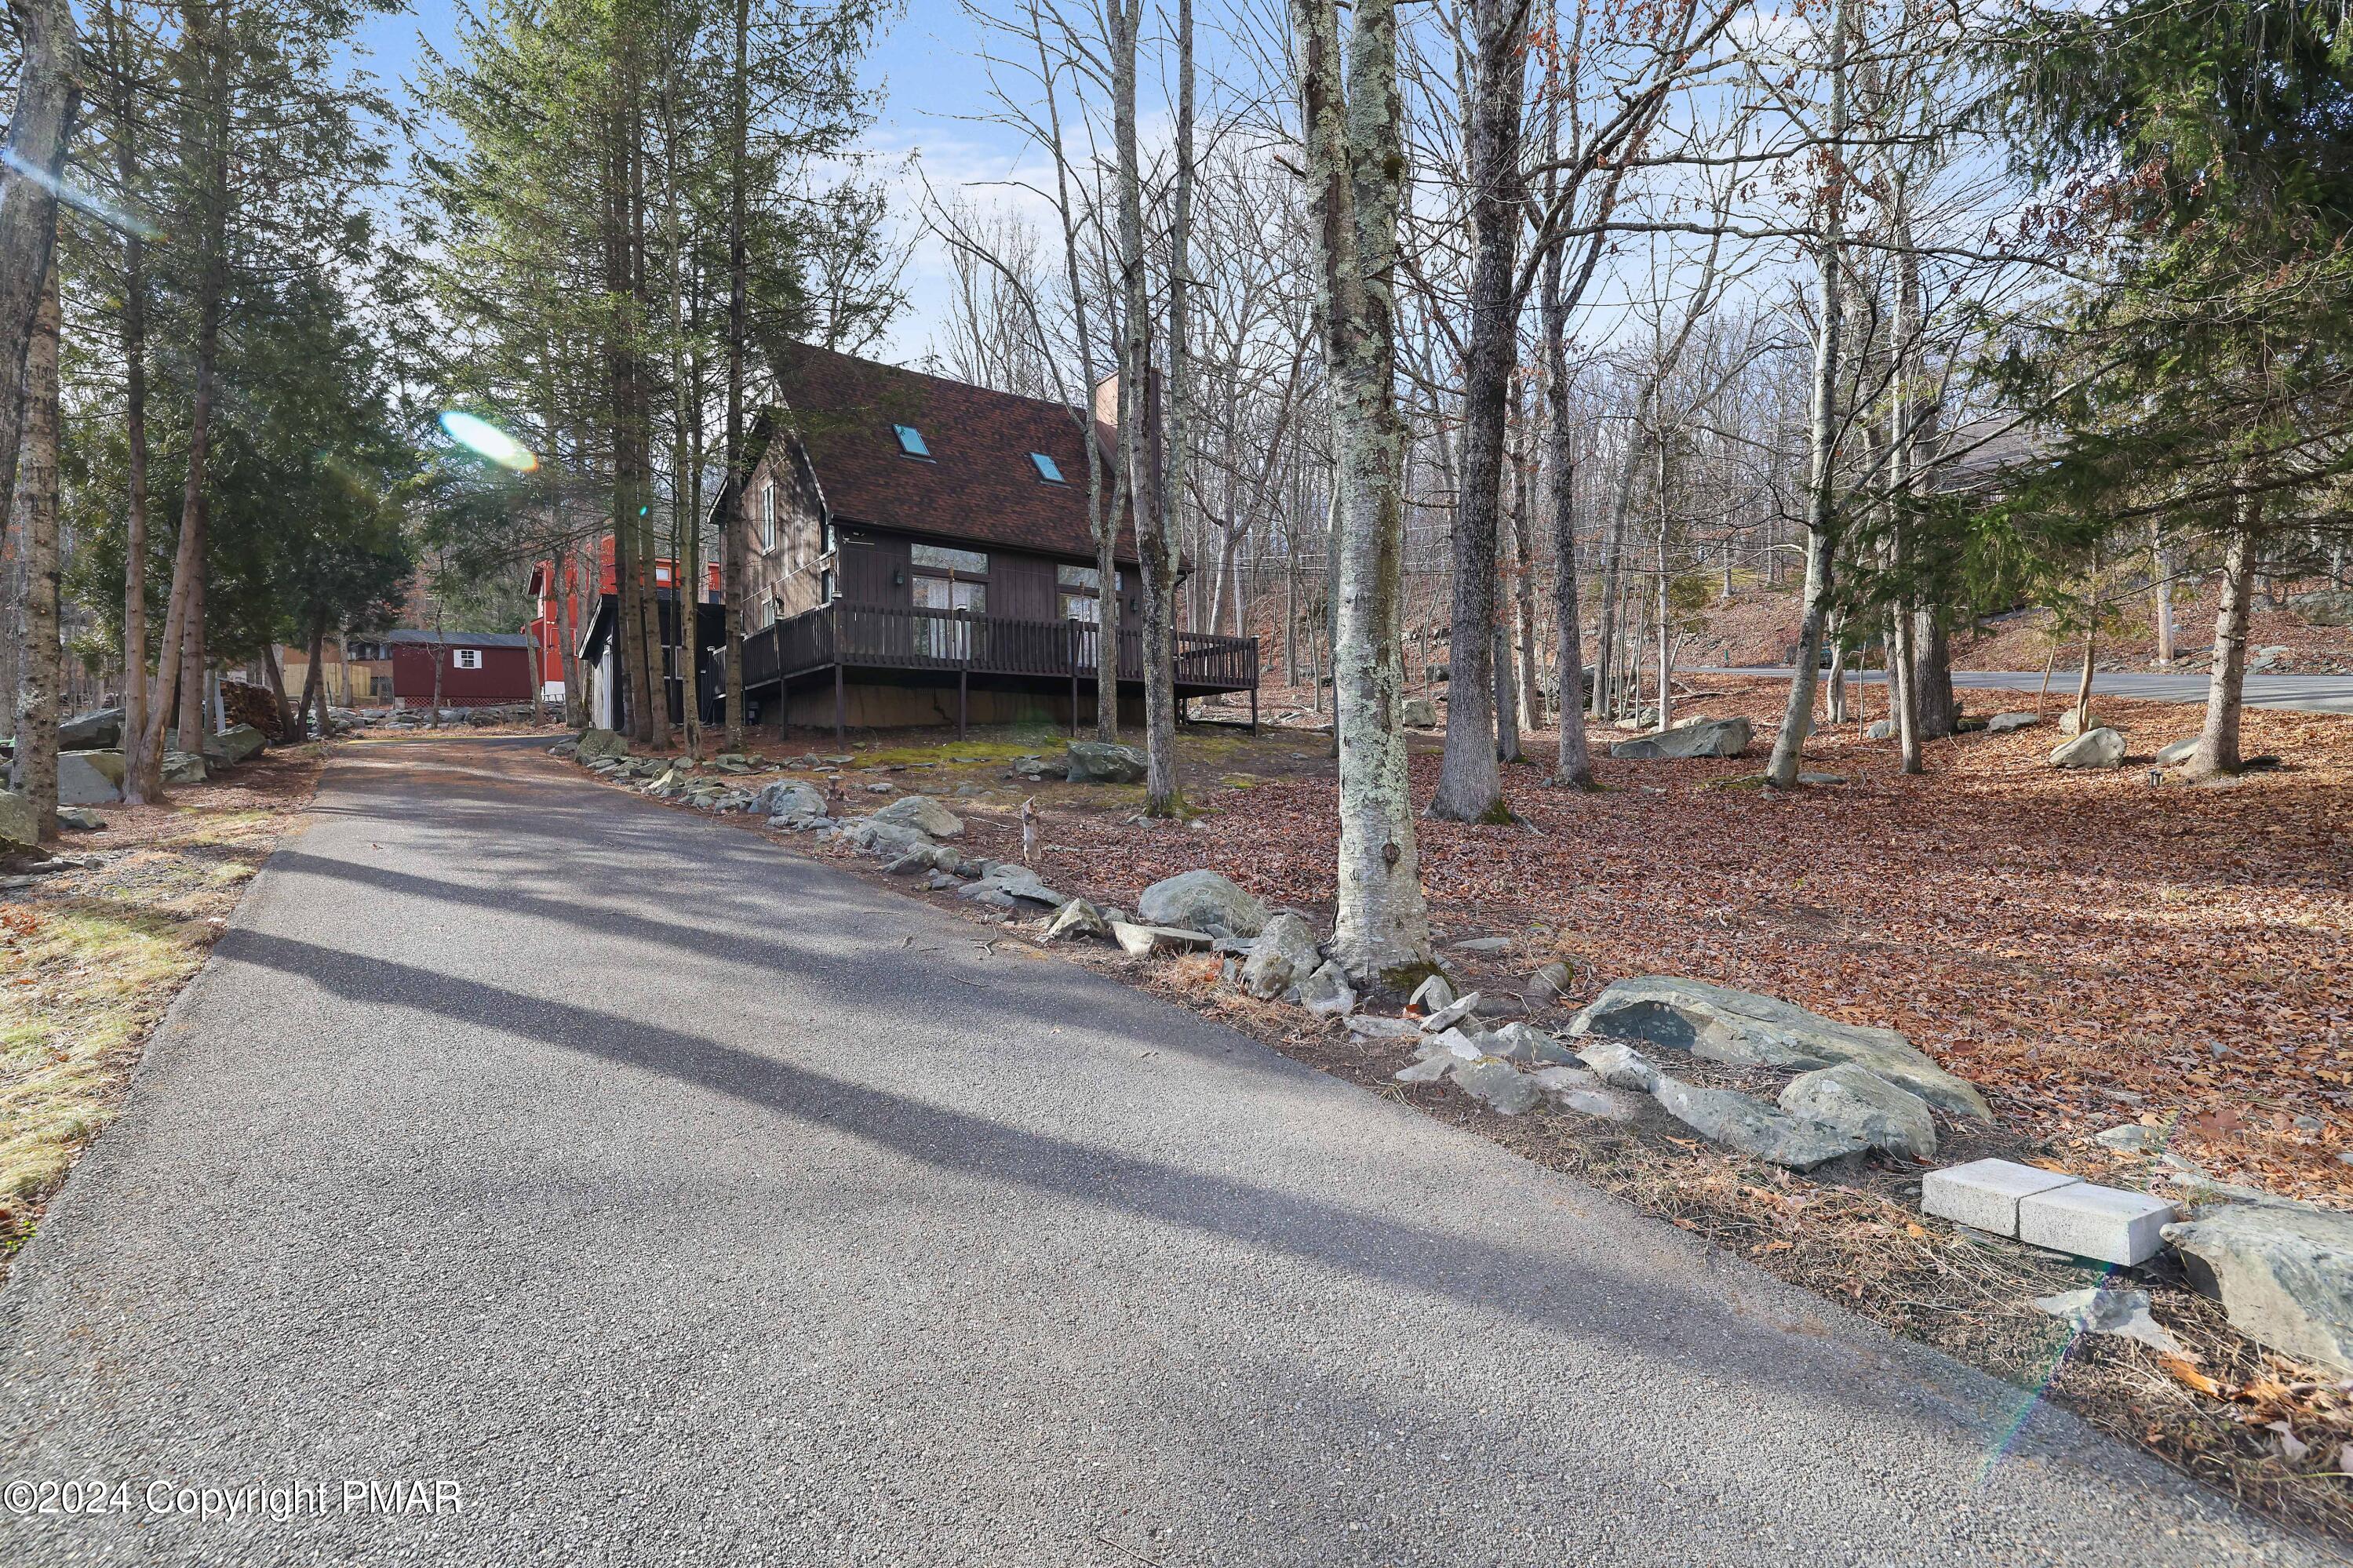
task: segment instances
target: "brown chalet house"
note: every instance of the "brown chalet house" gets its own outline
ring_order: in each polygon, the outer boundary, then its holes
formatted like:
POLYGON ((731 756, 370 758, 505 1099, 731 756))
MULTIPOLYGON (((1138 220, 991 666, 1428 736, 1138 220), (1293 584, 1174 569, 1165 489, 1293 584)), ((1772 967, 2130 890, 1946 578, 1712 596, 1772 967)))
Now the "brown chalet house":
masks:
MULTIPOLYGON (((1092 721, 1100 686, 1099 583, 1090 523, 1085 437, 1069 407, 798 345, 776 366, 778 402, 754 423, 751 450, 757 456, 739 496, 723 497, 712 521, 737 529, 743 571, 746 718, 760 724, 843 729, 1048 721, 1074 728, 1092 721)), ((1177 633, 1175 658, 1177 697, 1250 691, 1255 725, 1259 660, 1255 638, 1177 633)), ((1121 653, 1113 668, 1124 722, 1140 722, 1143 692, 1140 580, 1132 531, 1124 527, 1116 547, 1121 653)), ((700 680, 707 705, 718 707, 720 673, 714 658, 700 680)))

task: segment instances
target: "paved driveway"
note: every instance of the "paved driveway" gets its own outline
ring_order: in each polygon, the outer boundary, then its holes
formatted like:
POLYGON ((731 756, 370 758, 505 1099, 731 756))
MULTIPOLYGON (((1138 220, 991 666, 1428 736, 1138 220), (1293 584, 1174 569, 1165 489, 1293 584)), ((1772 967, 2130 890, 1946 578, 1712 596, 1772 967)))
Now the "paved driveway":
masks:
POLYGON ((0 1298, 0 1470, 9 1480, 127 1482, 121 1512, 0 1520, 0 1562, 1192 1564, 2306 1563, 2327 1561, 2012 1390, 1909 1346, 1559 1176, 1072 965, 989 949, 987 934, 733 829, 605 791, 517 744, 450 739, 353 747, 331 766, 308 827, 274 856, 213 960, 153 1042, 127 1112, 82 1163, 0 1298), (204 1488, 249 1510, 201 1519, 204 1488))

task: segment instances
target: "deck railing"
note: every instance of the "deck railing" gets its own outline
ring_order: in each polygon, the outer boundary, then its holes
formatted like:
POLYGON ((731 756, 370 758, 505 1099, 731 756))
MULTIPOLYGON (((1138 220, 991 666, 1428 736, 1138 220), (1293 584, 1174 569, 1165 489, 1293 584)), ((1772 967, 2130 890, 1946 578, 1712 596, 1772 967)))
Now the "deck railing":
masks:
MULTIPOLYGON (((950 610, 890 607, 839 602, 795 616, 745 637, 744 657, 745 686, 754 688, 828 668, 929 670, 950 676, 958 674, 1094 679, 1101 651, 1099 628, 1088 623, 1015 620, 950 610)), ((1258 685, 1258 651, 1255 638, 1180 632, 1176 636, 1176 685, 1200 690, 1249 690, 1258 685)), ((1140 681, 1145 663, 1140 629, 1121 628, 1117 679, 1140 681)))

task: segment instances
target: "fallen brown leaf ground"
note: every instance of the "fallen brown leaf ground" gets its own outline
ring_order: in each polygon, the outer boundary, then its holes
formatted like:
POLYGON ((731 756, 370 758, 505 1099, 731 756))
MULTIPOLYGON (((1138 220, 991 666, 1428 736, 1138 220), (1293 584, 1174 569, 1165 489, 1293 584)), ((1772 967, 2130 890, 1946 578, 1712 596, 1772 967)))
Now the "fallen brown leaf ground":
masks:
MULTIPOLYGON (((1443 953, 1460 982, 1509 997, 1549 958, 1574 963, 1577 1003, 1627 974, 1679 973, 1780 995, 1837 1018, 1894 1027, 1985 1089, 2001 1121, 1994 1131, 1949 1129, 1943 1158, 2032 1158, 2124 1185, 2147 1185, 2151 1161, 2108 1152, 2091 1134, 2124 1120, 2151 1123, 2216 1175, 2338 1205, 2353 1195, 2353 723, 2251 710, 2244 749, 2282 764, 2216 788, 2148 778, 2153 752, 2196 729, 2195 709, 2105 701, 2132 745, 2126 767, 2103 774, 2047 769, 2052 727, 1934 742, 1925 777, 1902 776, 1892 748, 1846 727, 1814 739, 1808 765, 1848 781, 1779 795, 1752 785, 1784 686, 1725 679, 1680 712, 1749 715, 1761 737, 1747 759, 1644 764, 1607 759, 1616 731, 1591 730, 1599 793, 1567 794, 1543 782, 1552 736, 1531 738, 1533 764, 1504 769, 1514 825, 1419 824, 1424 876, 1441 946, 1479 935, 1513 938, 1502 956, 1443 953)), ((1447 1088, 1402 1089, 1388 1079, 1406 1053, 1223 989, 1208 960, 1145 964, 1090 947, 1076 955, 1269 1041, 1282 1050, 1590 1182, 1889 1327, 2001 1375, 2021 1389, 2021 1412, 2050 1398, 2273 1517, 2353 1540, 2353 1398, 2342 1382, 2251 1344, 2168 1265, 2134 1274, 2192 1359, 2172 1365, 2131 1341, 2071 1334, 2031 1300, 2097 1282, 2106 1271, 1919 1217, 1916 1170, 1885 1163, 1803 1178, 1702 1144, 1660 1117, 1626 1126, 1561 1114, 1503 1119, 1447 1088)), ((1003 774, 1004 745, 926 749, 916 735, 871 740, 843 778, 958 796, 976 852, 1018 858, 1018 802, 1034 796, 1041 816, 1039 870, 1060 889, 1126 905, 1152 880, 1198 866, 1219 869, 1269 900, 1329 918, 1335 794, 1328 736, 1293 729, 1256 737, 1189 731, 1183 742, 1190 822, 1140 820, 1140 790, 1022 783, 1003 774)), ((1415 741, 1414 789, 1424 801, 1436 782, 1437 742, 1415 741)), ((765 751, 781 759, 834 752, 830 736, 765 751)))

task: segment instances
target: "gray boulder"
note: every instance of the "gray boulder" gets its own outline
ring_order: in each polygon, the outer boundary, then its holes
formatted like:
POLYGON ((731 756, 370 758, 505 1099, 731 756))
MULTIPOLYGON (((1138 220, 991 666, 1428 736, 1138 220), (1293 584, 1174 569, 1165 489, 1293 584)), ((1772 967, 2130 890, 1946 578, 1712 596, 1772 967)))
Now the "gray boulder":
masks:
POLYGON ((1599 1088, 1599 1079, 1589 1069, 1566 1065, 1548 1065, 1537 1068, 1529 1074, 1531 1080, 1550 1097, 1579 1089, 1590 1090, 1599 1088))
POLYGON ((1445 1030, 1470 1017, 1482 998, 1482 993, 1473 991, 1465 994, 1429 1015, 1423 1021, 1425 1030, 1434 1033, 1445 1030))
POLYGON ((2061 769, 2113 769, 2122 766, 2126 752, 2126 740, 2121 732, 2112 728, 2100 727, 2089 730, 2059 746, 2049 756, 2049 766, 2061 769))
POLYGON ((85 805, 111 804, 121 800, 121 785, 126 770, 121 752, 62 752, 58 758, 58 801, 61 805, 85 805))
POLYGON ((1422 1040, 1416 1047, 1416 1057, 1422 1058, 1437 1056, 1447 1056, 1460 1061, 1476 1061, 1490 1054, 1485 1042, 1458 1029, 1450 1028, 1422 1040))
POLYGON ((790 779, 781 779, 765 784, 753 794, 749 810, 769 816, 807 816, 826 815, 828 802, 823 793, 805 782, 790 779))
POLYGON ((1449 1071, 1449 1079, 1467 1094, 1502 1115, 1519 1115, 1535 1108, 1543 1100, 1543 1090, 1506 1061, 1488 1057, 1476 1061, 1457 1062, 1449 1071))
POLYGON ((1043 932, 1043 939, 1050 942, 1084 938, 1108 940, 1112 934, 1110 925, 1097 908, 1085 899, 1072 898, 1064 902, 1050 920, 1043 932))
POLYGON ((1439 716, 1434 701, 1426 697, 1408 697, 1402 704, 1402 722, 1407 728, 1420 729, 1435 729, 1439 722, 1439 716))
POLYGON ((1196 868, 1152 884, 1139 897, 1136 912, 1147 922, 1195 929, 1219 926, 1239 936, 1257 936, 1271 918, 1264 903, 1216 871, 1196 868))
POLYGON ((89 711, 63 721, 58 726, 58 745, 61 751, 86 750, 111 750, 121 746, 124 710, 119 707, 89 711))
POLYGON ((1800 1074, 1784 1088, 1777 1101, 1783 1110, 1853 1135, 1872 1147, 1905 1159, 1924 1162, 1935 1156, 1936 1137, 1931 1108, 1925 1100, 1851 1062, 1800 1074))
POLYGON ((1864 730, 1864 740, 1872 742, 1883 742, 1893 738, 1894 733, 1894 721, 1887 719, 1872 721, 1864 730))
POLYGON ((884 868, 888 875, 911 875, 922 872, 940 871, 954 872, 961 862, 956 852, 945 847, 926 844, 914 847, 891 861, 884 868))
POLYGON ((2079 722, 2075 710, 2071 707, 2061 713, 2056 721, 2057 731, 2063 736, 2073 737, 2099 727, 2101 722, 2096 713, 2092 716, 2088 724, 2079 722))
POLYGON ((206 782, 210 771, 205 757, 201 754, 174 751, 166 751, 162 768, 162 779, 167 784, 189 784, 206 782))
POLYGON ((1455 1002, 1455 994, 1450 983, 1442 973, 1433 973, 1424 978, 1410 995, 1408 1006, 1422 1010, 1426 1014, 1434 1014, 1455 1002))
POLYGON ((1529 1075, 1554 1108, 1612 1121, 1631 1121, 1639 1117, 1643 1100, 1639 1095, 1599 1086, 1591 1074, 1577 1068, 1555 1066, 1543 1068, 1529 1075))
POLYGON ((1301 916, 1286 911, 1270 917, 1256 938, 1241 968, 1241 987, 1255 998, 1267 999, 1280 997, 1314 973, 1323 962, 1313 927, 1301 916))
POLYGON ((965 831, 965 823, 934 800, 927 796, 911 795, 895 801, 872 814, 872 820, 893 822, 916 828, 935 839, 959 837, 965 831))
POLYGON ((2119 1335, 2143 1342, 2167 1354, 2180 1356, 2185 1348, 2150 1315, 2150 1298, 2146 1290, 2092 1288, 2032 1300, 2031 1304, 2039 1310, 2065 1321, 2075 1332, 2119 1335))
POLYGON ((2104 1147, 2118 1152, 2139 1154, 2158 1154, 2165 1152, 2172 1140, 2169 1128, 2135 1123, 2124 1123, 2105 1129, 2094 1135, 2094 1141, 2104 1147))
POLYGON ((1361 1039, 1412 1040, 1420 1038, 1419 1025, 1415 1020, 1356 1012, 1349 1016, 1348 1025, 1351 1034, 1361 1039))
POLYGON ((1447 1077, 1456 1064, 1452 1059, 1441 1055, 1424 1058, 1409 1064, 1392 1075, 1394 1081, 1409 1084, 1425 1084, 1437 1082, 1447 1077))
POLYGON ((82 831, 100 831, 106 826, 105 820, 89 806, 61 806, 56 814, 60 828, 82 831))
POLYGON ((1565 961, 1556 961, 1538 969, 1531 977, 1525 992, 1526 1000, 1532 1008, 1540 1009, 1563 1000, 1575 984, 1574 973, 1570 964, 1565 961))
POLYGON ((2312 626, 2353 626, 2353 589, 2326 589, 2290 596, 2286 605, 2312 626))
POLYGON ((0 789, 0 846, 21 847, 37 845, 39 835, 39 819, 29 799, 16 792, 0 789))
POLYGON ((1744 716, 1726 719, 1696 719, 1655 734, 1611 744, 1610 756, 1623 760, 1671 760, 1693 758, 1727 758, 1742 755, 1751 740, 1751 722, 1744 716))
POLYGON ((1990 1111, 1976 1088, 1946 1072, 1895 1031, 1834 1022, 1775 998, 1677 976, 1644 976, 1614 982, 1570 1022, 1570 1036, 1612 1036, 1688 1051, 1703 1058, 1736 1064, 1806 1070, 1850 1060, 1950 1112, 1990 1121, 1990 1111))
POLYGON ((2175 766, 2187 763, 2197 752, 2200 738, 2194 736, 2168 743, 2158 750, 2154 759, 2157 765, 2162 767, 2175 766))
POLYGON ((1489 1053, 1515 1062, 1565 1064, 1575 1058, 1548 1035, 1525 1023, 1514 1021, 1506 1023, 1486 1037, 1484 1043, 1489 1053))
POLYGON ((237 724, 206 738, 203 748, 207 758, 219 758, 232 765, 252 759, 265 749, 267 738, 260 730, 249 724, 237 724))
POLYGON ((2164 1228, 2164 1237, 2179 1250, 2194 1284, 2220 1297, 2231 1322, 2247 1335, 2284 1352, 2353 1373, 2353 1215, 2271 1204, 2238 1204, 2164 1228))
POLYGON ((1071 783, 1115 784, 1138 784, 1145 780, 1147 769, 1145 757, 1133 748, 1106 742, 1076 741, 1069 743, 1065 775, 1071 783))
POLYGON ((1654 1065, 1630 1046, 1617 1040, 1596 1040, 1577 1053, 1577 1059, 1595 1073, 1601 1082, 1614 1088, 1647 1093, 1652 1091, 1662 1078, 1654 1065))
POLYGON ((1114 919, 1109 922, 1112 937, 1132 957, 1147 957, 1156 952, 1176 952, 1203 951, 1210 947, 1213 939, 1202 931, 1138 924, 1114 919))
POLYGON ((1015 863, 983 861, 980 869, 980 879, 976 887, 997 890, 1010 898, 1052 908, 1060 908, 1068 899, 1044 884, 1033 869, 1015 863))
POLYGON ((1345 1016, 1354 1011, 1357 995, 1337 963, 1326 961, 1298 984, 1298 1004, 1313 1014, 1322 1016, 1345 1016))
POLYGON ((629 755, 629 743, 627 738, 609 729, 591 728, 582 731, 577 742, 577 754, 584 762, 602 758, 618 758, 629 755))
POLYGON ((2021 710, 1996 712, 1986 721, 1985 732, 1991 734, 2003 733, 2037 725, 2041 722, 2039 716, 2033 713, 2021 710))
POLYGON ((839 839, 853 849, 885 858, 895 858, 920 846, 928 846, 932 841, 920 830, 902 824, 875 821, 872 817, 850 821, 839 830, 839 839))
POLYGON ((1662 1074, 1651 1095, 1672 1115, 1709 1140, 1787 1168, 1803 1171, 1867 1148, 1864 1139, 1803 1117, 1790 1115, 1744 1093, 1697 1087, 1662 1074))

